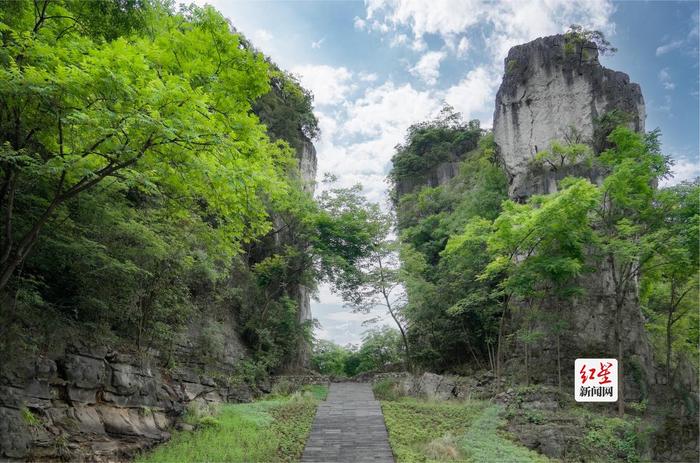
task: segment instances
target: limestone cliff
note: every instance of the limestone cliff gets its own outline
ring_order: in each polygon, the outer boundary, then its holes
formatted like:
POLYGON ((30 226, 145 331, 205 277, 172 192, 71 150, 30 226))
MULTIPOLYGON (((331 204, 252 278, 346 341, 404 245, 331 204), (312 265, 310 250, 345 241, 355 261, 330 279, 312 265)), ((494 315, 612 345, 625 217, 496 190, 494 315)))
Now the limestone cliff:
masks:
MULTIPOLYGON (((510 181, 509 197, 521 202, 534 194, 544 194, 556 191, 557 181, 569 175, 583 176, 599 184, 604 173, 584 163, 564 165, 552 170, 532 162, 537 152, 549 149, 551 141, 586 143, 597 153, 603 146, 605 133, 601 133, 599 121, 602 116, 617 111, 627 115, 631 129, 644 131, 645 114, 644 101, 639 84, 631 83, 627 74, 605 68, 599 63, 597 50, 593 43, 575 46, 568 44, 564 34, 539 39, 511 48, 505 61, 504 77, 496 97, 493 128, 498 154, 510 181)), ((582 278, 580 282, 586 293, 573 301, 569 310, 561 311, 569 328, 563 342, 565 372, 574 358, 614 355, 615 348, 612 274, 603 263, 590 261, 596 268, 595 272, 582 278)), ((625 386, 628 398, 638 398, 641 392, 653 379, 653 362, 635 287, 630 293, 623 315, 625 329, 624 349, 630 368, 625 386)), ((557 358, 552 346, 538 346, 538 361, 544 366, 557 358)))
MULTIPOLYGON (((311 141, 305 138, 301 148, 298 152, 300 174, 304 191, 312 195, 315 190, 315 181, 317 170, 317 160, 315 147, 311 141)), ((311 305, 310 301, 311 289, 303 285, 299 285, 296 296, 298 307, 298 319, 300 323, 305 323, 312 320, 311 305)), ((289 366, 291 370, 301 370, 309 366, 311 352, 311 346, 304 342, 299 344, 297 358, 293 360, 289 366)))
MULTIPOLYGON (((627 74, 605 68, 598 62, 598 52, 594 44, 575 46, 567 43, 564 34, 542 38, 511 48, 505 61, 504 77, 496 97, 493 126, 494 135, 504 167, 510 179, 509 195, 515 199, 523 199, 531 195, 552 192, 556 187, 556 181, 572 173, 573 166, 557 171, 536 171, 531 164, 537 152, 548 149, 553 140, 576 140, 596 147, 600 142, 596 127, 598 119, 616 109, 629 115, 631 128, 643 132, 646 117, 643 97, 639 85, 631 82, 627 74)), ((599 179, 599 173, 592 171, 579 173, 585 173, 594 181, 599 179)))

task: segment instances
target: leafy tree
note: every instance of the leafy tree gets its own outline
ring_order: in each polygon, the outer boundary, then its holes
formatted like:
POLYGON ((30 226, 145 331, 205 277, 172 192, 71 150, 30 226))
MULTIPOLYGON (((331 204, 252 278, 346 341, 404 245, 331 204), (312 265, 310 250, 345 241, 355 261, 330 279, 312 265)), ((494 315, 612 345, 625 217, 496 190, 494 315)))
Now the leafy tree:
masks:
MULTIPOLYGON (((658 139, 658 132, 652 132, 645 135, 636 133, 624 127, 619 127, 610 134, 609 140, 615 146, 600 154, 599 161, 609 171, 601 187, 602 199, 597 207, 593 223, 595 234, 596 251, 601 265, 611 273, 614 301, 617 354, 621 375, 623 366, 623 325, 622 314, 626 304, 631 303, 632 294, 643 267, 654 255, 654 251, 658 244, 658 235, 654 233, 655 183, 669 173, 669 159, 661 154, 658 139)), ((621 394, 618 401, 618 412, 624 414, 624 398, 621 394)))
POLYGON ((593 30, 588 30, 577 24, 572 24, 564 36, 566 41, 565 49, 569 54, 578 51, 579 66, 584 58, 584 54, 586 49, 596 50, 602 55, 609 54, 613 54, 617 52, 617 48, 613 47, 601 31, 593 30))
MULTIPOLYGON (((698 290, 698 241, 700 218, 700 186, 695 182, 682 184, 659 191, 655 203, 657 214, 655 221, 661 222, 657 233, 654 255, 643 268, 642 295, 645 305, 655 314, 664 315, 666 384, 672 384, 672 356, 674 341, 674 327, 692 313, 697 312, 698 290)), ((683 343, 687 342, 687 337, 682 337, 683 343)), ((698 345, 692 342, 693 350, 698 345)))
POLYGON ((404 361, 407 369, 412 370, 410 346, 408 342, 406 320, 403 309, 402 295, 397 293, 401 290, 400 285, 398 257, 398 243, 388 239, 389 223, 386 216, 377 218, 383 225, 373 244, 371 251, 368 256, 357 264, 357 278, 342 285, 340 290, 346 303, 355 311, 367 313, 378 306, 384 308, 396 325, 401 335, 404 349, 404 361))
MULTIPOLYGON (((581 273, 584 265, 584 246, 590 240, 589 215, 597 203, 597 190, 588 180, 570 180, 562 182, 562 191, 550 195, 532 197, 527 204, 519 204, 509 200, 504 202, 503 211, 493 224, 478 218, 466 228, 463 234, 454 236, 444 251, 445 256, 465 255, 465 251, 474 256, 473 245, 482 250, 485 242, 489 260, 477 278, 485 283, 487 289, 469 295, 455 306, 452 312, 497 303, 500 308, 495 363, 496 376, 500 379, 502 362, 505 321, 514 305, 524 307, 531 312, 537 302, 547 297, 569 297, 572 293, 571 281, 581 273)), ((532 333, 527 331, 526 347, 532 343, 532 333)))
POLYGON ((3 216, 3 234, 0 252, 0 289, 4 288, 35 244, 41 232, 63 205, 111 177, 147 194, 160 193, 174 199, 169 203, 185 209, 205 204, 205 214, 216 219, 216 231, 234 237, 228 252, 233 255, 239 243, 264 233, 268 226, 261 191, 273 197, 286 190, 278 170, 289 161, 289 151, 267 140, 264 127, 250 113, 250 102, 267 91, 266 66, 262 58, 240 48, 237 36, 230 33, 228 23, 212 8, 193 8, 176 15, 158 9, 151 24, 152 35, 101 42, 80 33, 69 10, 70 3, 42 2, 32 15, 29 4, 23 4, 23 14, 12 15, 4 8, 0 28, 2 33, 0 130, 2 149, 0 156, 0 206, 3 216), (24 197, 28 213, 17 219, 15 206, 19 194, 30 189, 29 185, 40 185, 42 198, 24 197))
POLYGON ((365 333, 362 344, 357 354, 360 360, 356 370, 357 373, 368 371, 378 371, 387 366, 401 361, 404 356, 404 348, 402 336, 398 330, 384 326, 384 327, 372 329, 365 333))
POLYGON ((392 168, 389 174, 389 178, 393 185, 393 199, 397 202, 399 194, 408 192, 396 190, 403 181, 425 180, 425 173, 440 163, 450 160, 455 161, 462 155, 474 149, 480 137, 483 133, 478 120, 473 120, 466 123, 462 122, 461 115, 448 105, 445 105, 435 120, 411 125, 408 129, 405 142, 396 146, 396 152, 392 158, 392 168))
POLYGON ((318 371, 323 374, 342 376, 346 375, 346 363, 351 353, 348 349, 340 346, 330 341, 323 340, 319 340, 314 343, 312 362, 312 366, 318 371))
POLYGON ((296 77, 277 68, 274 64, 270 64, 270 82, 271 90, 257 100, 254 106, 254 110, 268 128, 268 132, 276 139, 281 139, 286 141, 297 150, 301 149, 304 138, 312 140, 317 137, 319 133, 318 122, 312 109, 313 96, 311 92, 301 87, 296 77))

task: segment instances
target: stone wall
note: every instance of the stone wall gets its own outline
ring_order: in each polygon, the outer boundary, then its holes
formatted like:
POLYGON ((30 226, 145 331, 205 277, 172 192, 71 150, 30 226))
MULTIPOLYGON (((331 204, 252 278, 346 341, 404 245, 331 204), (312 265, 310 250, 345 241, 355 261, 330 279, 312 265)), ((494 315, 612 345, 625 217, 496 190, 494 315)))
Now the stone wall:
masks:
POLYGON ((70 346, 63 354, 53 358, 39 357, 32 363, 3 372, 0 378, 0 458, 31 460, 44 459, 61 459, 98 461, 130 457, 136 452, 168 439, 172 428, 183 414, 188 405, 194 403, 251 401, 254 392, 244 384, 226 384, 187 368, 182 368, 169 372, 157 367, 155 361, 108 350, 104 348, 70 346))

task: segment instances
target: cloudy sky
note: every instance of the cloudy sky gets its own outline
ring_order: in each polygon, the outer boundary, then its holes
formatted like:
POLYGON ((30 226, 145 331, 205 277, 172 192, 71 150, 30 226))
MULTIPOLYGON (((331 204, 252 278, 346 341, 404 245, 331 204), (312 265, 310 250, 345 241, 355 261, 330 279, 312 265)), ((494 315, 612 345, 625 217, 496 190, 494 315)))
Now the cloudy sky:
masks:
MULTIPOLYGON (((699 175, 698 2, 614 2, 607 0, 514 0, 495 3, 467 0, 271 1, 208 0, 259 48, 282 67, 298 75, 302 83, 315 94, 315 112, 320 121, 321 137, 317 142, 319 178, 328 171, 337 175, 342 185, 362 184, 370 200, 386 203, 386 178, 394 146, 402 140, 408 125, 432 117, 445 101, 457 109, 465 119, 480 119, 483 127, 491 127, 495 93, 503 71, 503 61, 510 47, 541 36, 564 32, 572 22, 605 32, 619 53, 600 59, 605 66, 628 73, 633 81, 641 85, 647 108, 647 129, 661 128, 665 152, 675 158, 676 181, 699 175)), ((322 325, 316 336, 342 343, 359 343, 367 316, 349 313, 327 288, 322 287, 312 310, 322 325)))

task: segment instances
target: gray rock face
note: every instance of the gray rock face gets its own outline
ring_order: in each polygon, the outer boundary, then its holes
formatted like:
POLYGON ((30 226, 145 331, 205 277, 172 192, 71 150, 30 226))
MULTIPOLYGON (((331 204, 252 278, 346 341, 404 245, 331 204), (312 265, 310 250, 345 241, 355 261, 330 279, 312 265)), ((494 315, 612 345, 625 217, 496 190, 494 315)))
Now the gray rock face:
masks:
MULTIPOLYGON (((304 141, 301 149, 297 154, 299 162, 299 166, 300 174, 304 191, 313 195, 315 191, 315 185, 317 170, 317 161, 316 150, 312 142, 308 139, 304 141)), ((298 305, 298 319, 301 324, 312 320, 311 305, 311 290, 305 286, 301 285, 296 289, 296 297, 298 305)), ((311 346, 302 340, 298 350, 298 354, 290 366, 290 370, 299 370, 308 367, 310 361, 311 351, 311 346)))
POLYGON ((302 149, 298 152, 299 168, 304 190, 313 194, 315 190, 315 182, 317 171, 317 159, 316 150, 312 142, 308 139, 303 142, 302 149))
MULTIPOLYGON (((593 44, 580 48, 566 48, 563 34, 538 39, 512 48, 505 60, 505 71, 502 83, 497 94, 493 126, 494 136, 505 168, 510 178, 510 197, 522 200, 530 195, 552 192, 556 187, 556 175, 542 173, 533 175, 531 171, 531 162, 539 151, 548 150, 552 140, 562 140, 572 135, 572 126, 583 142, 595 144, 595 121, 608 112, 619 110, 631 116, 631 127, 639 131, 643 131, 646 116, 643 97, 639 85, 630 82, 629 75, 602 67, 598 60, 598 53, 593 44)), ((601 176, 591 171, 589 175, 594 181, 601 176)))
MULTIPOLYGON (((509 195, 514 200, 523 201, 534 194, 547 194, 557 190, 557 182, 568 175, 585 177, 596 183, 603 181, 604 173, 583 163, 562 165, 555 169, 533 163, 537 153, 549 149, 552 141, 586 143, 597 153, 603 146, 603 138, 597 120, 608 112, 617 111, 628 114, 630 127, 638 131, 644 131, 645 113, 644 101, 639 85, 631 82, 626 74, 601 67, 594 44, 567 46, 565 35, 558 35, 538 39, 511 49, 505 61, 505 73, 496 98, 493 127, 495 140, 503 166, 510 179, 509 195)), ((565 322, 568 330, 561 340, 563 374, 568 378, 575 358, 616 356, 614 325, 614 288, 610 269, 603 263, 591 259, 590 263, 596 266, 596 271, 581 278, 580 284, 585 290, 584 294, 572 301, 568 310, 561 311, 553 301, 551 309, 565 322)), ((632 381, 632 375, 626 376, 625 395, 630 400, 638 399, 646 381, 651 380, 653 364, 650 346, 644 328, 644 321, 637 302, 637 287, 631 289, 623 315, 625 357, 634 361, 639 379, 632 381)), ((557 353, 550 342, 537 347, 534 360, 540 369, 539 381, 555 378, 557 353)), ((515 357, 511 365, 512 371, 522 367, 521 357, 515 357)), ((515 317, 510 323, 515 330, 523 321, 515 317)), ((518 352, 519 346, 510 346, 518 352)))
POLYGON ((170 430, 190 403, 235 402, 252 400, 252 390, 244 385, 219 383, 199 374, 196 364, 191 368, 184 366, 166 373, 149 361, 119 353, 108 353, 103 349, 71 346, 68 351, 53 359, 39 356, 34 363, 0 371, 0 460, 12 459, 33 460, 85 460, 96 461, 122 459, 169 438, 170 430))

